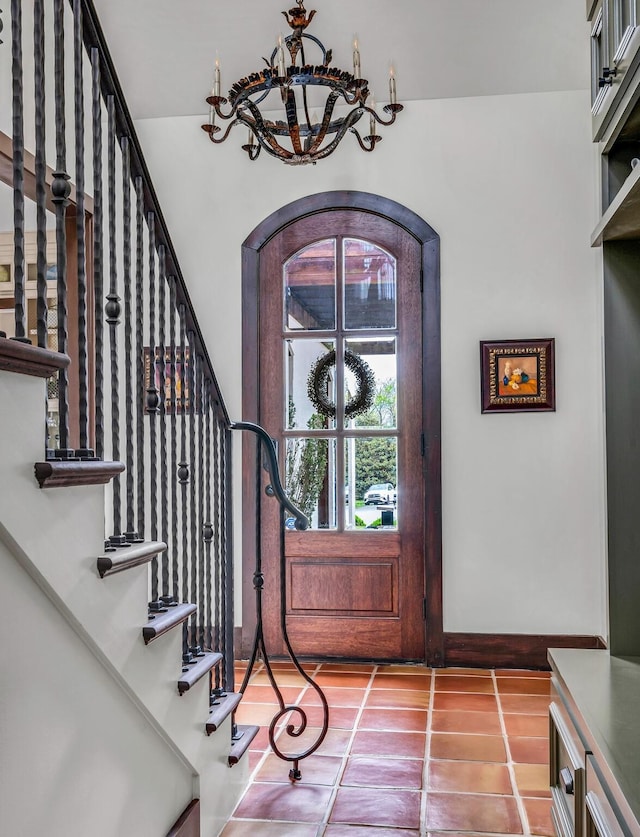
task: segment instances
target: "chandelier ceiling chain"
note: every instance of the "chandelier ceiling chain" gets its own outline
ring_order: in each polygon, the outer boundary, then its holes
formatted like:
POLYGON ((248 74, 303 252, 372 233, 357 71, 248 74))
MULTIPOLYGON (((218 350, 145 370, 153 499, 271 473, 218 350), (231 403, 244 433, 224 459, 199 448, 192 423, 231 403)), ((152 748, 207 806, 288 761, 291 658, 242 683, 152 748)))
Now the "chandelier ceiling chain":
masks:
MULTIPOLYGON (((348 131, 354 134, 361 149, 370 153, 382 138, 376 131, 376 124, 387 126, 394 123, 397 115, 404 107, 397 102, 395 72, 390 67, 389 86, 390 101, 382 108, 389 118, 379 116, 366 79, 360 78, 360 54, 356 41, 353 50, 353 72, 331 67, 332 50, 327 50, 319 39, 305 31, 316 13, 313 9, 308 15, 301 0, 296 0, 297 7, 282 12, 292 32, 282 40, 281 36, 269 59, 263 58, 267 67, 233 83, 227 98, 220 95, 220 64, 216 59, 212 94, 206 100, 210 106, 209 123, 201 126, 213 143, 220 144, 226 140, 234 126, 240 124, 248 128, 248 142, 242 146, 251 160, 255 160, 262 150, 290 165, 313 163, 331 154, 348 131), (271 93, 279 91, 286 120, 272 120, 265 117, 259 107, 271 93), (321 119, 311 114, 310 90, 326 93, 321 119), (321 51, 322 64, 308 64, 305 55, 305 40, 312 43, 321 51), (369 114, 369 132, 363 136, 355 126, 365 114, 369 114), (350 108, 346 114, 333 114, 337 104, 350 108), (229 122, 223 133, 216 119, 229 122), (285 63, 285 45, 290 57, 290 66, 285 63)), ((267 111, 276 110, 271 99, 267 111)))

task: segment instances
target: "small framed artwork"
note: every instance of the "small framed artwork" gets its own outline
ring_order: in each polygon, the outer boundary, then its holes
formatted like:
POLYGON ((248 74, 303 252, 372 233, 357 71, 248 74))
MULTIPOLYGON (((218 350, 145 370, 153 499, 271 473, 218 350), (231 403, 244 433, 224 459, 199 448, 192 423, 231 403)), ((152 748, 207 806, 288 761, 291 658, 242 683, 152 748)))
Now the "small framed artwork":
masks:
MULTIPOLYGON (((182 364, 182 351, 180 347, 175 347, 175 364, 172 357, 171 347, 165 347, 165 357, 163 363, 161 350, 158 346, 153 353, 150 347, 144 347, 144 384, 145 394, 150 388, 153 379, 155 389, 160 393, 164 390, 165 398, 165 414, 173 414, 174 410, 172 398, 172 378, 174 389, 176 414, 182 414, 182 395, 184 390, 185 400, 185 411, 190 411, 189 374, 190 351, 188 346, 185 350, 185 365, 182 364)), ((145 402, 145 413, 149 412, 145 402)))
POLYGON ((486 341, 480 341, 481 369, 481 412, 544 411, 555 411, 555 375, 554 338, 543 339, 486 341))

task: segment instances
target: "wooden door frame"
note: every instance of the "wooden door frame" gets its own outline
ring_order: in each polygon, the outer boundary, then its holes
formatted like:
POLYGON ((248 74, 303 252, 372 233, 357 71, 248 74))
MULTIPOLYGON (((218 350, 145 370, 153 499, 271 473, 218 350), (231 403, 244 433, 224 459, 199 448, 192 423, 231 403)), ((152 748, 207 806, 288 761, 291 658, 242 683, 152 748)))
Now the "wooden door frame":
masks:
MULTIPOLYGON (((374 214, 402 227, 414 237, 421 246, 422 322, 423 345, 422 386, 424 450, 423 481, 430 475, 429 484, 438 490, 424 490, 424 563, 426 584, 425 661, 430 666, 441 666, 444 662, 443 610, 442 599, 441 424, 440 242, 437 233, 419 216, 399 203, 371 193, 351 191, 333 191, 312 195, 295 201, 276 211, 257 226, 242 244, 242 273, 243 421, 259 422, 260 385, 259 370, 259 327, 260 253, 265 244, 288 225, 308 215, 346 209, 374 214)), ((255 592, 252 583, 255 560, 255 540, 256 501, 254 483, 255 458, 248 439, 243 438, 242 473, 243 480, 242 515, 243 570, 242 575, 242 651, 245 655, 251 646, 256 620, 255 592)))

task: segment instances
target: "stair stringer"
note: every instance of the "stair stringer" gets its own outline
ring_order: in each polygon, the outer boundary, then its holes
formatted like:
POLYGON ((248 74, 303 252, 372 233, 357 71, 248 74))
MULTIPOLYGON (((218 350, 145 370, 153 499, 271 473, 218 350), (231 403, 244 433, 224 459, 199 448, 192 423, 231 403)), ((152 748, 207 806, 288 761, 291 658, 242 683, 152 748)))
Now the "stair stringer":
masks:
POLYGON ((0 455, 5 489, 0 507, 0 537, 29 574, 160 737, 164 739, 194 775, 193 796, 201 798, 202 834, 218 834, 247 784, 248 765, 229 771, 227 762, 232 721, 227 718, 214 736, 205 736, 204 727, 208 714, 208 678, 204 678, 181 698, 177 691, 181 654, 181 631, 175 630, 145 647, 141 630, 147 620, 148 568, 143 565, 101 580, 96 569, 96 558, 103 550, 105 497, 102 485, 40 490, 33 475, 33 463, 42 458, 43 412, 46 385, 41 380, 0 371, 0 455))

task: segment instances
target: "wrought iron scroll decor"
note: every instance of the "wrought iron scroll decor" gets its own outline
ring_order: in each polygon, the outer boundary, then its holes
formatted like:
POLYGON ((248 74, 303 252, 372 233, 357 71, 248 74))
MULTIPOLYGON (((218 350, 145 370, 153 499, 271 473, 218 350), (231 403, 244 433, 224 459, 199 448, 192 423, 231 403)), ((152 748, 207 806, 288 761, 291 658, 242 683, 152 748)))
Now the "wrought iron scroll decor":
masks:
MULTIPOLYGON (((301 706, 286 704, 279 688, 270 662, 263 631, 262 594, 264 583, 261 562, 260 537, 256 539, 256 563, 253 580, 256 597, 257 620, 252 650, 240 691, 243 695, 259 655, 265 666, 270 684, 274 691, 279 707, 269 725, 269 739, 272 750, 280 759, 292 763, 288 778, 293 782, 301 779, 300 762, 312 754, 320 747, 327 733, 329 721, 329 710, 326 697, 318 684, 304 671, 297 658, 289 640, 286 623, 286 585, 284 541, 285 535, 285 516, 294 518, 294 527, 302 532, 309 527, 309 520, 288 498, 281 483, 274 440, 258 425, 247 422, 231 423, 231 429, 252 432, 257 438, 257 469, 256 485, 258 510, 261 502, 261 470, 264 464, 269 474, 270 482, 266 489, 267 495, 275 498, 281 507, 279 532, 281 585, 280 590, 280 620, 283 639, 290 658, 298 672, 319 696, 323 710, 323 722, 319 733, 313 742, 302 751, 293 754, 285 752, 276 740, 276 728, 280 720, 291 713, 299 717, 298 725, 290 721, 285 728, 286 734, 293 739, 300 737, 308 726, 307 714, 301 706)), ((259 512, 256 520, 261 521, 259 512)))

